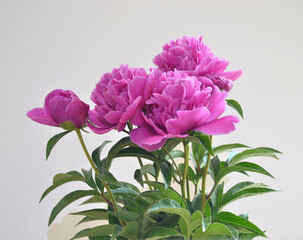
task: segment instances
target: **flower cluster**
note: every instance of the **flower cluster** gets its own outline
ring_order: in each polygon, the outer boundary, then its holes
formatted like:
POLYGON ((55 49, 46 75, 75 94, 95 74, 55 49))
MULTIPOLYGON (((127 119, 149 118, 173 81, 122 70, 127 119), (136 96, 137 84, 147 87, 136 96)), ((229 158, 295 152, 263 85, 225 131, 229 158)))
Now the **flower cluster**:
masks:
POLYGON ((103 134, 112 130, 123 131, 128 123, 131 141, 144 148, 151 151, 158 149, 170 138, 185 138, 193 131, 200 131, 206 134, 212 135, 227 134, 235 129, 234 124, 238 122, 238 118, 231 116, 221 117, 226 108, 226 97, 233 85, 233 81, 242 75, 241 70, 235 71, 225 71, 229 63, 225 59, 214 56, 209 47, 202 42, 202 38, 182 37, 163 46, 163 52, 157 55, 153 61, 157 67, 151 69, 149 74, 142 68, 131 68, 127 65, 122 65, 103 75, 91 95, 91 100, 96 104, 94 109, 90 110, 87 104, 83 103, 72 91, 56 90, 52 92, 46 97, 44 108, 36 108, 28 112, 28 116, 35 121, 47 125, 64 127, 68 122, 78 129, 83 127, 86 121, 88 127, 97 134, 103 134))

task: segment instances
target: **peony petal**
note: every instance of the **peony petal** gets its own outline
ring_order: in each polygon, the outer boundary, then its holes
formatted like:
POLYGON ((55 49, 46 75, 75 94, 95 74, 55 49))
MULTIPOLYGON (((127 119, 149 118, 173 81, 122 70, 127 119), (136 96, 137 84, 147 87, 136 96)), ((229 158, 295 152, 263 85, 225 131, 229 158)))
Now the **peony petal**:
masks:
POLYGON ((133 103, 126 108, 126 110, 121 117, 121 118, 117 126, 117 130, 120 131, 122 131, 124 129, 127 122, 127 121, 133 119, 135 115, 142 98, 140 95, 133 103))
POLYGON ((140 96, 143 97, 142 95, 144 94, 146 88, 147 82, 147 77, 137 76, 138 77, 134 77, 134 79, 129 82, 128 87, 128 92, 129 98, 131 103, 140 96))
POLYGON ((76 98, 67 106, 66 111, 66 120, 68 120, 72 122, 77 128, 81 128, 84 124, 88 115, 89 105, 86 104, 80 100, 81 99, 76 98))
POLYGON ((159 135, 151 128, 147 127, 148 128, 142 127, 140 127, 135 129, 130 132, 130 137, 131 141, 135 143, 141 147, 149 151, 154 151, 158 149, 164 145, 167 139, 163 136, 159 135))
POLYGON ((50 113, 49 104, 52 99, 57 96, 61 96, 65 94, 66 92, 65 90, 61 89, 57 89, 55 90, 54 90, 51 92, 45 97, 44 108, 46 112, 46 113, 50 115, 50 113))
POLYGON ((120 120, 123 114, 123 112, 121 111, 111 111, 107 113, 104 117, 107 122, 111 124, 117 124, 120 120))
POLYGON ((207 122, 210 122, 216 119, 224 113, 227 104, 225 100, 227 93, 226 91, 221 92, 218 87, 214 86, 213 89, 211 96, 209 100, 211 103, 210 107, 208 107, 208 108, 210 112, 210 116, 207 122))
POLYGON ((221 118, 220 118, 213 121, 195 129, 196 130, 200 131, 209 135, 216 135, 227 134, 235 130, 235 128, 234 123, 238 123, 239 121, 239 119, 237 117, 233 116, 226 116, 221 118))
POLYGON ((61 123, 65 122, 67 120, 66 117, 66 109, 68 105, 71 101, 72 100, 62 96, 56 96, 50 100, 49 105, 50 115, 52 119, 53 119, 60 124, 61 123))
POLYGON ((194 130, 199 126, 203 125, 203 124, 209 116, 210 113, 206 107, 201 107, 193 110, 181 111, 177 111, 178 118, 169 120, 167 121, 166 126, 168 133, 174 135, 186 134, 188 132, 194 130))
POLYGON ((54 121, 46 112, 44 108, 35 108, 27 112, 27 116, 33 120, 34 121, 45 125, 54 126, 59 126, 59 124, 54 121))
POLYGON ((242 70, 238 70, 236 71, 230 71, 222 73, 221 73, 224 77, 233 81, 239 78, 243 74, 242 70))
POLYGON ((108 123, 103 121, 97 117, 95 110, 88 112, 88 117, 86 122, 89 128, 94 132, 98 134, 103 134, 107 132, 111 131, 111 130, 116 128, 116 125, 112 125, 108 123))

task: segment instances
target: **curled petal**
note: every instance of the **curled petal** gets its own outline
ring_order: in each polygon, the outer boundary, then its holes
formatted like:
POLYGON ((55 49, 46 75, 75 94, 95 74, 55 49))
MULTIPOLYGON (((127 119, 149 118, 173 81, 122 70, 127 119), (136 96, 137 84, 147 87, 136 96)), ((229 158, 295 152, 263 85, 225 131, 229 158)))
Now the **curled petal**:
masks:
POLYGON ((220 118, 206 124, 195 129, 196 130, 200 131, 209 135, 216 135, 227 134, 235 130, 235 126, 234 123, 238 123, 239 121, 239 119, 237 117, 233 116, 226 116, 221 118, 220 118))
POLYGON ((35 108, 27 112, 27 116, 33 120, 34 121, 45 125, 54 126, 59 126, 59 124, 54 121, 46 112, 44 108, 35 108))
POLYGON ((95 110, 88 112, 88 118, 86 122, 89 128, 94 132, 98 134, 103 134, 108 132, 116 128, 116 125, 108 124, 107 122, 100 120, 96 114, 95 110))
POLYGON ((89 109, 89 105, 86 104, 78 99, 75 99, 67 106, 66 111, 66 119, 67 121, 71 121, 77 128, 81 128, 84 124, 86 122, 87 114, 87 113, 89 109))
POLYGON ((130 132, 130 137, 131 141, 135 143, 141 147, 149 151, 154 151, 158 149, 164 145, 167 139, 166 140, 165 136, 158 135, 152 128, 144 127, 140 127, 136 129, 135 129, 130 132))

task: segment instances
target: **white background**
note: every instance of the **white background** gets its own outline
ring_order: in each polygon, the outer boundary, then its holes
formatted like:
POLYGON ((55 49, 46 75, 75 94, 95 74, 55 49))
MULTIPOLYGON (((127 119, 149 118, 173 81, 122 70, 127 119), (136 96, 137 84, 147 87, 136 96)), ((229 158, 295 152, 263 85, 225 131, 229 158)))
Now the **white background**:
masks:
MULTIPOLYGON (((32 108, 42 106, 46 94, 55 88, 70 89, 76 92, 80 98, 93 106, 89 98, 92 90, 102 74, 112 69, 126 63, 133 67, 141 66, 147 69, 153 66, 152 58, 161 51, 161 46, 170 40, 186 35, 196 36, 201 35, 217 56, 226 57, 230 62, 230 70, 243 69, 244 75, 236 81, 230 97, 238 100, 244 109, 245 117, 237 126, 237 130, 227 136, 215 137, 215 144, 239 142, 255 147, 260 146, 269 146, 279 149, 284 153, 279 160, 263 158, 257 161, 275 176, 275 180, 254 174, 252 180, 268 184, 281 192, 254 197, 236 202, 228 209, 238 213, 250 211, 250 220, 266 231, 270 240, 303 239, 302 216, 302 136, 302 78, 303 32, 302 1, 254 0, 249 1, 235 0, 180 1, 176 0, 131 1, 57 0, 0 0, 0 72, 1 86, 0 90, 1 104, 0 213, 0 240, 47 240, 47 223, 51 209, 66 193, 83 186, 70 184, 52 193, 41 204, 37 204, 42 193, 51 183, 53 176, 57 173, 89 167, 74 133, 67 136, 59 142, 46 163, 45 158, 45 147, 48 139, 62 130, 37 124, 26 117, 26 112, 32 108)), ((118 179, 132 181, 133 170, 137 167, 137 161, 124 159, 115 161, 112 171, 118 179)), ((117 141, 123 134, 112 133, 101 136, 90 134, 84 136, 91 151, 106 139, 117 141)), ((68 212, 81 209, 77 205, 80 201, 65 209, 56 220, 57 224, 68 212)), ((234 175, 232 181, 249 180, 239 175, 234 175)))

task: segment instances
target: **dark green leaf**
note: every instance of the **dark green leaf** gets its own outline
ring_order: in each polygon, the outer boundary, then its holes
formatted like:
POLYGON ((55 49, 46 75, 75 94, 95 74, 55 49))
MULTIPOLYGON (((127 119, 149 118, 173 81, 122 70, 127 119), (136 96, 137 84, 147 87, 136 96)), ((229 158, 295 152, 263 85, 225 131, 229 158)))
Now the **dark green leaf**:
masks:
POLYGON ((53 185, 52 185, 48 188, 46 190, 42 195, 40 201, 40 202, 52 191, 58 187, 66 183, 74 181, 79 181, 86 182, 84 177, 79 173, 75 171, 71 171, 73 172, 64 173, 60 173, 54 176, 53 183, 53 185))
MULTIPOLYGON (((189 166, 188 169, 189 179, 194 183, 196 182, 196 178, 194 170, 189 166)), ((184 163, 180 163, 178 166, 180 172, 183 177, 184 169, 184 163)))
POLYGON ((110 240, 115 240, 116 238, 122 230, 122 227, 118 225, 114 225, 114 227, 112 235, 110 240))
POLYGON ((157 175, 156 171, 153 165, 149 164, 148 164, 146 165, 145 165, 141 168, 140 173, 141 171, 141 175, 147 174, 148 173, 152 175, 154 177, 158 176, 157 175))
POLYGON ((178 158, 183 158, 184 160, 184 156, 185 156, 183 151, 179 150, 174 150, 170 152, 170 155, 170 156, 167 156, 166 155, 166 160, 170 160, 171 158, 169 157, 171 156, 173 158, 173 159, 178 158))
POLYGON ((116 157, 139 157, 147 159, 155 162, 159 162, 158 158, 150 152, 138 147, 129 147, 124 149, 123 149, 116 154, 116 157))
MULTIPOLYGON (((225 235, 233 237, 233 239, 237 239, 238 238, 238 234, 236 230, 234 228, 230 228, 222 223, 211 223, 213 224, 208 224, 208 225, 205 231, 199 231, 199 229, 194 233, 193 238, 194 239, 209 239, 209 237, 213 237, 218 236, 225 235)), ((214 238, 212 239, 216 239, 218 238, 214 238)), ((203 226, 202 229, 203 230, 203 226)))
POLYGON ((128 222, 125 227, 124 226, 122 230, 119 234, 119 236, 122 236, 132 240, 136 240, 141 239, 140 237, 141 227, 137 221, 131 221, 133 222, 128 222))
POLYGON ((210 163, 209 170, 208 170, 213 180, 215 180, 217 175, 220 170, 221 166, 220 166, 221 164, 219 159, 218 156, 215 156, 215 157, 211 159, 210 163))
POLYGON ((101 169, 102 168, 101 163, 100 155, 103 149, 107 144, 111 142, 112 141, 104 141, 101 145, 92 152, 92 159, 95 164, 96 165, 98 169, 101 169))
POLYGON ((138 170, 135 170, 134 174, 134 178, 143 188, 144 183, 143 185, 143 179, 140 169, 136 169, 138 170))
POLYGON ((214 156, 211 144, 210 139, 208 135, 200 135, 198 136, 190 136, 186 138, 186 140, 193 143, 193 142, 196 143, 200 143, 205 149, 206 150, 213 156, 214 156))
POLYGON ((167 161, 161 163, 161 168, 160 166, 161 171, 164 181, 165 187, 165 191, 171 184, 171 182, 173 174, 173 168, 171 164, 167 161))
POLYGON ((52 150, 58 141, 64 136, 69 133, 70 133, 70 131, 66 131, 61 133, 60 133, 54 136, 50 139, 49 140, 47 144, 46 151, 46 160, 47 160, 52 150))
POLYGON ((105 180, 104 181, 116 184, 118 183, 117 179, 107 170, 104 168, 98 170, 100 170, 100 175, 96 175, 98 174, 94 175, 101 180, 105 180))
POLYGON ((164 146, 161 149, 158 155, 158 159, 160 159, 162 161, 166 158, 167 154, 165 150, 164 149, 164 148, 170 153, 177 145, 181 143, 181 139, 177 138, 171 138, 173 139, 168 139, 164 146))
POLYGON ((110 211, 112 212, 108 212, 109 215, 119 218, 126 222, 133 221, 137 220, 140 216, 141 215, 135 212, 125 211, 114 212, 110 211))
POLYGON ((97 187, 92 176, 92 169, 88 170, 82 169, 81 170, 85 178, 86 182, 89 186, 95 190, 97 190, 97 187))
POLYGON ((231 99, 226 99, 227 105, 235 109, 244 120, 243 111, 241 105, 235 100, 231 99))
POLYGON ((85 229, 76 234, 71 240, 76 239, 84 237, 93 237, 105 235, 109 235, 113 233, 114 227, 114 225, 102 225, 97 227, 85 229))
POLYGON ((221 205, 222 197, 223 199, 223 194, 224 182, 222 182, 222 183, 218 185, 211 196, 211 201, 213 216, 215 216, 219 210, 221 205))
POLYGON ((95 219, 104 220, 108 218, 108 214, 106 209, 92 209, 88 210, 78 212, 72 213, 70 214, 72 215, 78 215, 90 217, 95 219))
POLYGON ((96 191, 92 190, 78 190, 68 194, 59 201, 59 202, 53 209, 50 216, 48 225, 49 225, 53 222, 55 218, 61 211, 63 209, 68 205, 73 202, 83 197, 95 195, 99 195, 100 194, 96 191))
POLYGON ((244 218, 237 216, 229 212, 221 212, 216 215, 215 220, 222 223, 230 225, 237 228, 237 227, 246 229, 250 231, 258 234, 261 236, 266 237, 266 235, 255 225, 249 221, 244 219, 244 218))

